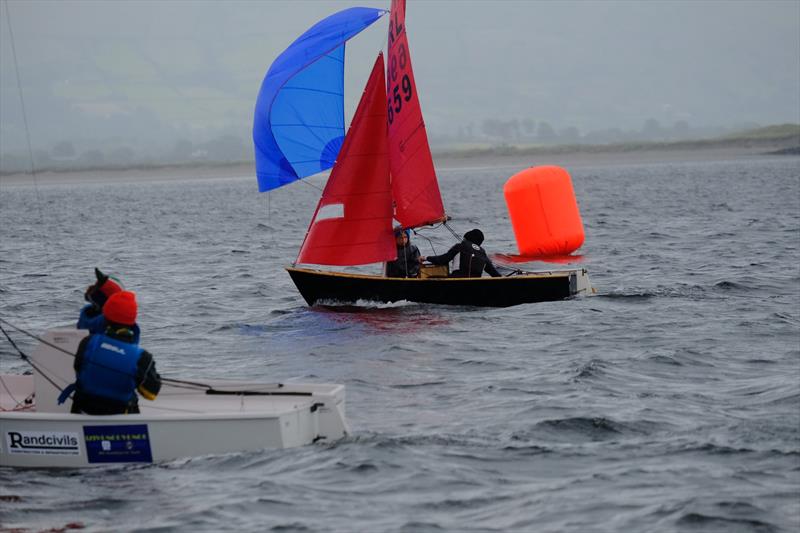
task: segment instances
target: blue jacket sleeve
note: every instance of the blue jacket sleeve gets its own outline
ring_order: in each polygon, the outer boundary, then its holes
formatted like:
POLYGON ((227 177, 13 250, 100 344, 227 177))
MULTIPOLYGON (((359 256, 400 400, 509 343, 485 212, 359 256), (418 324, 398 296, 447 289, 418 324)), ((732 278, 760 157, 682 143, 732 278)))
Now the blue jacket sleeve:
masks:
POLYGON ((105 320, 102 313, 97 312, 96 307, 91 304, 86 304, 81 310, 77 324, 77 329, 86 329, 90 331, 90 333, 99 333, 104 330, 105 320))

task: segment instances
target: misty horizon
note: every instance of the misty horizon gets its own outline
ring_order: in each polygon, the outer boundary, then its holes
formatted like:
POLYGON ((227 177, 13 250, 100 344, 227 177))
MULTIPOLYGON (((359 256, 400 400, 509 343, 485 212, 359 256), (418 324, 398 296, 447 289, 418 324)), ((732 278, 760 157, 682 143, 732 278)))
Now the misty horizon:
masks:
MULTIPOLYGON (((655 140, 695 138, 747 127, 800 122, 800 3, 789 1, 753 2, 452 2, 408 2, 408 32, 421 103, 432 146, 474 142, 608 142, 633 139, 655 140)), ((20 87, 24 99, 30 139, 36 158, 99 158, 121 162, 165 155, 217 159, 252 156, 250 134, 255 97, 270 63, 300 34, 323 17, 355 4, 388 9, 387 2, 161 2, 3 2, 0 43, 0 151, 7 163, 10 157, 27 157, 26 127, 20 104, 20 87)), ((375 54, 386 47, 386 17, 347 44, 345 97, 348 120, 356 105, 375 54)))

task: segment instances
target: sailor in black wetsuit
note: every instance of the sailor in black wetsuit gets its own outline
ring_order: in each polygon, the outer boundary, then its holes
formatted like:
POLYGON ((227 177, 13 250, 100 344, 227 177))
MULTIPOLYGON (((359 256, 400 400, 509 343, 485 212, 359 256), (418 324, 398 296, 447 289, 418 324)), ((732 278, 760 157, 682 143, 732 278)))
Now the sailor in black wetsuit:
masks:
POLYGON ((387 262, 385 272, 387 277, 415 278, 419 277, 420 267, 420 252, 417 246, 410 243, 409 238, 410 230, 396 229, 395 234, 397 253, 397 259, 387 262))
POLYGON ((137 309, 134 292, 120 291, 110 296, 103 307, 102 311, 106 324, 105 332, 92 334, 82 340, 79 346, 74 363, 76 382, 65 389, 59 398, 59 403, 64 402, 71 392, 75 391, 71 412, 96 415, 129 414, 139 413, 137 392, 149 400, 154 400, 161 387, 161 380, 156 370, 152 354, 139 347, 134 334, 137 309))
POLYGON ((459 254, 459 268, 451 273, 449 277, 481 277, 484 270, 492 277, 497 277, 501 276, 494 266, 481 245, 484 239, 483 233, 478 229, 474 229, 464 234, 464 240, 450 248, 447 252, 441 255, 422 257, 422 260, 437 265, 446 265, 459 254))

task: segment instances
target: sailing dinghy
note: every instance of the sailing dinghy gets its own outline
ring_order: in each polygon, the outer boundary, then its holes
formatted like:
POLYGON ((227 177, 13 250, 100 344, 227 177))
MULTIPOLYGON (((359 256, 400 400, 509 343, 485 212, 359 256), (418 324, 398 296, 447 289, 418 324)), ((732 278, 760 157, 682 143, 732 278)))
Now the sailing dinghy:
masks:
POLYGON ((308 30, 276 59, 265 76, 256 106, 253 131, 258 187, 262 193, 333 167, 296 260, 287 270, 307 304, 405 301, 438 304, 502 307, 535 302, 558 300, 593 292, 585 269, 527 273, 516 270, 510 276, 495 278, 448 278, 448 272, 424 267, 420 278, 390 278, 380 275, 355 274, 297 266, 302 265, 352 266, 386 262, 397 258, 393 229, 395 221, 404 229, 444 224, 448 221, 439 188, 412 69, 405 20, 405 0, 391 1, 386 65, 379 54, 346 136, 343 124, 344 43, 385 13, 377 9, 353 8, 331 15, 308 30))
POLYGON ((343 385, 319 384, 234 382, 218 380, 199 382, 166 380, 156 400, 140 402, 140 414, 102 416, 69 414, 70 401, 58 406, 57 399, 63 388, 74 381, 73 355, 87 331, 66 328, 47 331, 31 358, 34 374, 0 374, 0 466, 76 468, 120 464, 144 464, 202 455, 301 446, 323 439, 328 443, 349 433, 345 419, 345 394, 343 385))

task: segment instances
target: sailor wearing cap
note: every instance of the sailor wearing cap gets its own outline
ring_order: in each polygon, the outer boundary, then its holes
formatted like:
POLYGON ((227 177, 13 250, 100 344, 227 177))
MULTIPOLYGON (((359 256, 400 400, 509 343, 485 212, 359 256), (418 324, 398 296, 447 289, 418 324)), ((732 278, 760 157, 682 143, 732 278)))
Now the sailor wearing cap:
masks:
POLYGON ((105 332, 92 334, 81 341, 75 360, 76 382, 65 389, 59 398, 59 403, 63 403, 71 392, 75 391, 71 412, 99 415, 139 413, 137 392, 149 400, 154 400, 161 388, 161 380, 156 370, 152 354, 138 346, 134 333, 138 308, 134 292, 121 290, 111 295, 102 307, 102 312, 106 325, 105 332))

